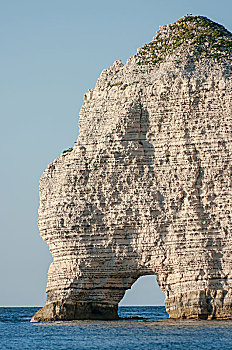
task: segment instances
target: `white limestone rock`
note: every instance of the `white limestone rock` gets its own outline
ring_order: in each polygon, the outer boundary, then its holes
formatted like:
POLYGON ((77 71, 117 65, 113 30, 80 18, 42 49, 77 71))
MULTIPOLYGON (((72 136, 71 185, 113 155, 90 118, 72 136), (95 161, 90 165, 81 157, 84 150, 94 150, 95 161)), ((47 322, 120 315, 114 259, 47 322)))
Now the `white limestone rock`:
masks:
POLYGON ((49 246, 53 259, 48 273, 46 306, 37 312, 32 321, 64 319, 117 319, 117 304, 140 275, 156 274, 159 285, 166 296, 166 310, 172 318, 232 318, 232 300, 231 293, 232 279, 231 228, 232 194, 231 189, 232 153, 232 78, 231 63, 232 35, 221 26, 203 17, 185 17, 168 26, 162 26, 153 41, 142 48, 124 65, 119 61, 103 71, 94 88, 86 94, 79 118, 80 135, 73 148, 63 153, 45 171, 40 180, 39 228, 42 236, 49 246))

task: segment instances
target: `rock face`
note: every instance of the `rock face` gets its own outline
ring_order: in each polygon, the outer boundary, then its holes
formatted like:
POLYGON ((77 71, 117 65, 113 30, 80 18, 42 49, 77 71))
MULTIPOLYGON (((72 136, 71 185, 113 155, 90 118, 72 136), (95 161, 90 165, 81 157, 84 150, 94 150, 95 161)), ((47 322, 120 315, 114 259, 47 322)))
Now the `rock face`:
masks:
POLYGON ((162 26, 152 42, 141 49, 123 65, 119 60, 111 67, 103 71, 95 87, 86 94, 79 118, 80 134, 73 148, 64 152, 45 171, 40 181, 39 228, 42 236, 49 246, 53 259, 48 274, 46 305, 33 316, 32 321, 82 319, 117 319, 117 305, 127 291, 140 275, 156 274, 159 286, 166 296, 166 309, 171 318, 232 318, 232 256, 231 252, 232 194, 231 190, 232 156, 232 67, 231 63, 232 35, 223 27, 203 17, 183 17, 174 24, 162 26))

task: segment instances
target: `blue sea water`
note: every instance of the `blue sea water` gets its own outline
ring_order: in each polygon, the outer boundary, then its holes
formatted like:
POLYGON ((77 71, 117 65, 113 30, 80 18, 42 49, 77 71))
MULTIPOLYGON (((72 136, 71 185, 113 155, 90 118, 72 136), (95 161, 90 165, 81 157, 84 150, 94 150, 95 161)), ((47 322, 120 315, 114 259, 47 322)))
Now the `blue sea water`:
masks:
POLYGON ((22 307, 12 308, 6 307, 0 309, 0 349, 39 349, 43 350, 52 349, 56 350, 83 349, 150 349, 184 349, 188 350, 197 349, 232 349, 232 321, 177 321, 167 320, 167 315, 164 307, 120 307, 119 310, 120 321, 81 321, 61 322, 29 323, 31 316, 39 309, 31 307, 22 307))

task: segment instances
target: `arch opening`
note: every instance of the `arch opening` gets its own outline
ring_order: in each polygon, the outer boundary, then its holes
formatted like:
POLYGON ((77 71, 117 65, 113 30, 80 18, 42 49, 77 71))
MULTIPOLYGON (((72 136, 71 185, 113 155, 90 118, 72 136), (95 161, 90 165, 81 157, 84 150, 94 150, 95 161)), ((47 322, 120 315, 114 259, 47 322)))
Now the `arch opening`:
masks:
POLYGON ((161 290, 158 284, 157 280, 156 275, 146 275, 138 278, 126 292, 119 304, 118 313, 120 318, 140 319, 155 320, 159 320, 168 318, 168 315, 165 309, 164 302, 165 298, 165 294, 161 290))

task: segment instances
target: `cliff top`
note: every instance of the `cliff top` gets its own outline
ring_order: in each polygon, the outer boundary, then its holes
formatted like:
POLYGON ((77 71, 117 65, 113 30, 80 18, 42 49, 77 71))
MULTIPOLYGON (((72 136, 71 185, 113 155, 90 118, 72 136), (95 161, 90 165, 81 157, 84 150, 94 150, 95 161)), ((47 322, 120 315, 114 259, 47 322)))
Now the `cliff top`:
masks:
POLYGON ((167 56, 175 55, 189 57, 196 61, 200 58, 213 58, 216 62, 220 62, 225 59, 231 59, 232 47, 232 34, 221 25, 212 21, 206 17, 200 16, 184 16, 172 24, 161 26, 156 35, 150 43, 145 45, 139 49, 137 54, 138 64, 144 65, 154 65, 165 60, 167 56))

